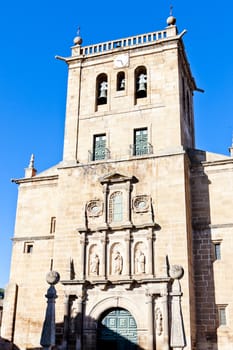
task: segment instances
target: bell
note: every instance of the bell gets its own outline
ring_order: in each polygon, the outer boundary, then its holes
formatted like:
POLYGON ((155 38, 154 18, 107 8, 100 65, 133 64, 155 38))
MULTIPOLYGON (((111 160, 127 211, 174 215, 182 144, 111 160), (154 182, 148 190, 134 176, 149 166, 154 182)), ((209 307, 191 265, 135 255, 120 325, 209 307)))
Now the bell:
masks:
POLYGON ((105 81, 103 81, 100 85, 100 93, 98 98, 101 99, 106 99, 107 97, 108 83, 105 81))
POLYGON ((122 79, 120 85, 120 90, 124 90, 125 88, 125 79, 122 79))
POLYGON ((139 75, 138 80, 138 87, 137 92, 143 91, 147 91, 146 90, 147 76, 146 75, 142 73, 142 74, 139 75))
POLYGON ((101 99, 101 98, 105 98, 106 100, 107 96, 107 90, 100 90, 100 94, 98 98, 101 99))

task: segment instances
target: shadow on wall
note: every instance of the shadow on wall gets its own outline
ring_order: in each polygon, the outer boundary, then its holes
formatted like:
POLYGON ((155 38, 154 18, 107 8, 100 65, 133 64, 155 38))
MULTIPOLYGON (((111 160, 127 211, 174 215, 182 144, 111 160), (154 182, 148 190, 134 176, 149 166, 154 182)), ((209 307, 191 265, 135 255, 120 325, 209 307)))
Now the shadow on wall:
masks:
POLYGON ((3 350, 20 350, 16 345, 12 344, 13 343, 9 341, 0 337, 0 349, 3 350))
MULTIPOLYGON (((75 319, 65 319, 65 323, 56 323, 56 345, 50 350, 60 350, 64 349, 71 350, 76 350, 78 342, 79 344, 77 348, 93 350, 144 350, 143 348, 137 345, 137 332, 135 327, 132 331, 123 327, 120 332, 116 332, 102 324, 100 320, 99 322, 89 317, 85 317, 82 321, 80 315, 76 315, 75 319), (120 334, 121 331, 124 333, 129 335, 130 331, 134 340, 132 341, 120 334), (82 324, 84 324, 85 329, 82 328, 82 324)), ((0 338, 0 350, 21 350, 21 349, 7 340, 0 338)), ((27 347, 26 350, 43 350, 43 347, 27 347)))
POLYGON ((213 245, 211 227, 210 202, 209 189, 210 181, 201 162, 206 160, 206 153, 202 151, 194 150, 189 154, 192 161, 191 176, 192 206, 192 222, 193 232, 194 254, 195 278, 196 310, 197 344, 197 348, 203 349, 205 348, 218 350, 217 340, 218 312, 215 297, 215 290, 213 264, 215 259, 213 245))
MULTIPOLYGON (((127 318, 115 320, 115 326, 112 328, 106 326, 103 321, 104 317, 98 321, 88 316, 84 316, 83 319, 79 313, 75 318, 67 317, 62 324, 56 324, 56 345, 55 349, 59 350, 65 348, 62 346, 67 345, 67 349, 74 350, 77 348, 93 350, 144 350, 138 344, 137 326, 132 326, 132 319, 127 324, 127 318), (117 322, 120 327, 115 327, 117 322), (123 320, 122 326, 119 324, 123 320)), ((124 309, 116 309, 120 311, 124 309)), ((26 349, 29 350, 36 350, 34 349, 26 349)))

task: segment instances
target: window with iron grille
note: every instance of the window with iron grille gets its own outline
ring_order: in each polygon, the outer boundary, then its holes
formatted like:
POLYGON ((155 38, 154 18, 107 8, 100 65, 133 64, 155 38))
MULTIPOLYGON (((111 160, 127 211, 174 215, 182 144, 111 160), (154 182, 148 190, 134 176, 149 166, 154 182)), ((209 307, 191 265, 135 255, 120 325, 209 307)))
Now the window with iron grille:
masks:
POLYGON ((93 146, 93 160, 100 160, 105 159, 106 153, 106 134, 103 134, 99 135, 94 135, 93 146))
POLYGON ((138 129, 134 130, 134 155, 139 155, 148 154, 148 132, 147 128, 141 128, 143 129, 138 129))

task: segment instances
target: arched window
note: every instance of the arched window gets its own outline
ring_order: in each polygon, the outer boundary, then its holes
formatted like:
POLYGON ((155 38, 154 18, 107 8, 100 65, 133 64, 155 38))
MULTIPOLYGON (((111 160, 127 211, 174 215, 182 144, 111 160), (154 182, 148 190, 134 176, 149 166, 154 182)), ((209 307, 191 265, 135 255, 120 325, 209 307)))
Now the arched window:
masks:
POLYGON ((122 192, 118 191, 119 192, 115 192, 110 196, 109 207, 109 216, 110 222, 119 222, 123 220, 123 199, 122 192))
POLYGON ((107 103, 108 89, 108 79, 106 74, 102 73, 97 77, 96 84, 96 104, 98 105, 102 105, 107 103))
POLYGON ((117 75, 117 91, 120 91, 125 90, 125 73, 121 71, 121 73, 120 71, 117 75))
POLYGON ((139 66, 135 71, 135 95, 136 99, 140 98, 144 98, 147 97, 147 71, 145 67, 143 66, 139 66))

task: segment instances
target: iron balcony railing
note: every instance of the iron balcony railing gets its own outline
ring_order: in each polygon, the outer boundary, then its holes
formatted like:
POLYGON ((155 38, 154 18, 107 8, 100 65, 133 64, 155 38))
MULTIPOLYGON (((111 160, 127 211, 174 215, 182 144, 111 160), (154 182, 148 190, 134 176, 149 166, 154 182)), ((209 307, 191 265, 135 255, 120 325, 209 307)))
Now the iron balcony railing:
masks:
POLYGON ((89 150, 88 153, 88 159, 89 163, 91 161, 106 160, 110 158, 110 150, 108 148, 104 148, 102 151, 102 152, 95 153, 89 150))
POLYGON ((140 144, 140 145, 135 144, 131 144, 130 147, 130 155, 133 156, 139 156, 143 155, 152 154, 153 152, 153 148, 151 144, 149 143, 145 143, 144 145, 140 144))

